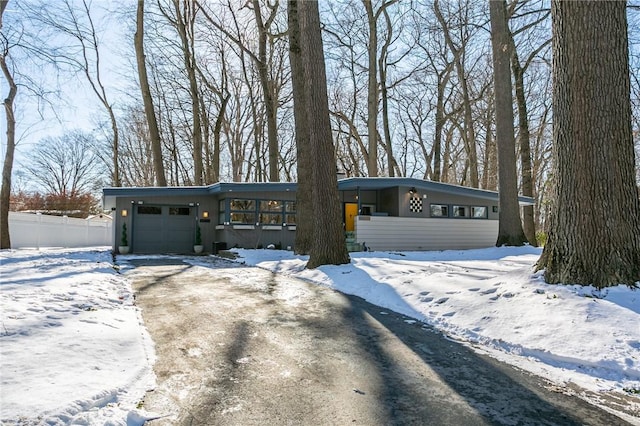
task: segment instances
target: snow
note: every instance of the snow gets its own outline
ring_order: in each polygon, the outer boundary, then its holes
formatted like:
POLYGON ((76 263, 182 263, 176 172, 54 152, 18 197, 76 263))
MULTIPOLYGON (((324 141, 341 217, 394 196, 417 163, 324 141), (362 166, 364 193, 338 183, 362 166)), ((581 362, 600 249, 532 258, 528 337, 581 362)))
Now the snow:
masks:
POLYGON ((239 261, 286 275, 293 276, 363 298, 369 302, 405 315, 408 322, 416 320, 432 326, 451 338, 469 345, 473 348, 548 379, 560 385, 572 383, 595 392, 603 391, 640 392, 640 290, 621 285, 602 290, 575 285, 547 285, 540 272, 534 273, 534 266, 542 249, 526 246, 521 248, 506 247, 471 250, 428 252, 369 252, 351 253, 351 264, 324 266, 312 270, 304 269, 308 258, 286 251, 233 249, 240 256, 239 261))
MULTIPOLYGON (((640 392, 640 292, 621 285, 598 292, 595 288, 570 285, 547 285, 533 267, 541 252, 534 247, 502 248, 456 251, 428 252, 375 252, 351 253, 351 264, 305 269, 307 257, 294 255, 291 251, 237 249, 238 261, 355 295, 381 307, 381 313, 393 310, 406 316, 406 323, 420 322, 433 326, 448 337, 494 357, 541 376, 560 386, 573 383, 590 391, 640 392)), ((2 314, 0 332, 0 420, 7 424, 35 424, 140 425, 155 416, 137 407, 147 391, 155 386, 153 345, 143 323, 128 280, 116 270, 108 247, 88 249, 13 250, 0 252, 0 307, 2 314)), ((295 305, 302 296, 292 289, 279 288, 277 297, 295 305)), ((204 256, 183 258, 194 266, 193 270, 210 267, 204 256)))
POLYGON ((114 269, 111 255, 107 248, 97 249, 17 250, 0 252, 0 307, 2 314, 2 326, 0 330, 0 420, 9 424, 79 424, 142 425, 147 417, 143 411, 135 409, 146 390, 154 386, 155 380, 152 370, 154 351, 151 340, 141 322, 140 310, 134 306, 134 298, 129 282, 114 269))

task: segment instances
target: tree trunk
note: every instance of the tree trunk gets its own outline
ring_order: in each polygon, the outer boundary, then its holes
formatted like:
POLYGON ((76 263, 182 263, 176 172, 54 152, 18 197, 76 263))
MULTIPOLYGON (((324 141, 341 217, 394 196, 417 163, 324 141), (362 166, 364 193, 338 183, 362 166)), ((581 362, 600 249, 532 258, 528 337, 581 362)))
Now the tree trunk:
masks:
POLYGON ((279 169, 278 165, 279 151, 279 147, 277 137, 277 128, 276 105, 273 94, 272 83, 269 78, 267 60, 267 29, 263 22, 260 7, 258 0, 253 0, 253 5, 254 13, 259 34, 258 41, 258 57, 257 66, 264 97, 267 126, 267 135, 269 166, 269 181, 274 182, 279 182, 279 169))
POLYGON ((202 158, 203 145, 198 85, 196 74, 195 56, 193 50, 193 26, 195 18, 195 4, 194 0, 188 0, 184 2, 184 10, 182 10, 180 5, 179 0, 173 0, 176 16, 175 20, 176 28, 180 38, 185 69, 189 82, 189 90, 191 98, 192 115, 193 121, 192 126, 194 175, 194 185, 203 185, 203 156, 202 158))
POLYGON ((156 184, 159 186, 167 186, 162 153, 162 145, 149 84, 144 49, 144 0, 138 0, 136 22, 137 25, 134 40, 138 72, 145 114, 150 137, 153 157, 154 170, 156 177, 156 184))
MULTIPOLYGON (((9 87, 9 92, 3 103, 5 111, 7 128, 6 133, 6 151, 3 165, 2 180, 2 184, 0 190, 0 249, 10 249, 11 245, 8 220, 12 172, 16 142, 15 139, 15 119, 13 102, 17 93, 17 86, 6 62, 8 54, 8 49, 0 57, 0 67, 9 87)), ((5 10, 3 6, 2 13, 5 10)), ((0 13, 0 21, 2 15, 0 13)))
POLYGON ((378 146, 377 137, 378 92, 377 69, 377 24, 371 0, 363 0, 367 15, 369 32, 368 57, 368 89, 367 112, 367 127, 369 144, 368 145, 368 153, 367 164, 369 177, 378 177, 377 150, 378 146))
POLYGON ((382 47, 378 65, 380 81, 380 90, 382 109, 383 130, 386 155, 387 159, 388 177, 395 177, 395 171, 398 167, 394 157, 392 141, 389 120, 388 96, 387 89, 387 62, 388 52, 392 39, 393 29, 389 15, 384 4, 381 9, 385 19, 387 33, 385 41, 382 47))
MULTIPOLYGON (((529 124, 524 82, 524 76, 525 68, 521 66, 512 33, 509 30, 509 36, 512 52, 511 64, 515 83, 515 90, 518 118, 518 129, 520 153, 522 186, 522 193, 526 196, 534 197, 534 187, 533 182, 529 124)), ((523 214, 523 221, 524 231, 530 244, 534 246, 538 246, 536 235, 534 212, 534 206, 525 206, 522 208, 523 214)))
POLYGON ((312 178, 313 163, 312 159, 308 125, 304 108, 296 107, 307 103, 304 80, 304 69, 301 56, 298 0, 288 0, 289 55, 293 90, 295 133, 297 160, 297 171, 298 179, 296 195, 296 232, 294 250, 296 254, 305 255, 310 253, 313 242, 313 217, 312 194, 313 189, 312 178))
POLYGON ((341 209, 337 185, 336 164, 329 113, 325 67, 318 4, 315 0, 298 2, 299 14, 301 55, 304 72, 307 122, 309 129, 309 139, 312 150, 313 166, 313 214, 314 220, 313 243, 307 268, 313 268, 327 264, 343 264, 351 262, 346 248, 341 209))
POLYGON ((463 100, 464 120, 464 124, 462 133, 465 150, 467 156, 469 180, 470 186, 478 189, 479 185, 478 162, 475 135, 475 131, 467 78, 464 68, 462 55, 465 46, 456 47, 451 37, 447 23, 440 10, 438 0, 434 0, 434 10, 436 17, 442 28, 445 41, 454 56, 454 64, 457 72, 463 100))
POLYGON ((635 181, 635 165, 631 123, 630 86, 626 8, 626 2, 574 1, 552 0, 553 51, 553 134, 556 171, 555 197, 547 243, 537 265, 539 269, 545 268, 545 280, 549 283, 574 283, 595 286, 599 288, 621 284, 633 285, 640 280, 640 204, 635 181))
POLYGON ((499 215, 499 228, 496 246, 509 245, 521 246, 527 241, 522 228, 519 211, 514 133, 513 128, 513 104, 510 63, 511 53, 511 46, 507 24, 506 11, 506 5, 504 0, 490 0, 491 36, 492 40, 495 108, 496 122, 496 134, 498 153, 498 175, 500 204, 499 215))

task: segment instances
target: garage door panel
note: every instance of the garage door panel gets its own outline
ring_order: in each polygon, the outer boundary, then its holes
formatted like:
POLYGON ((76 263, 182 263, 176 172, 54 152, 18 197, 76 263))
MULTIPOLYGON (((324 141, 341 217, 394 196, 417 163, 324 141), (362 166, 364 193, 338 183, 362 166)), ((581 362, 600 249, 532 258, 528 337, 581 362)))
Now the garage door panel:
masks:
POLYGON ((187 253, 192 251, 196 221, 195 216, 195 208, 187 206, 145 206, 141 209, 136 209, 136 215, 134 220, 133 247, 134 252, 143 253, 187 253))

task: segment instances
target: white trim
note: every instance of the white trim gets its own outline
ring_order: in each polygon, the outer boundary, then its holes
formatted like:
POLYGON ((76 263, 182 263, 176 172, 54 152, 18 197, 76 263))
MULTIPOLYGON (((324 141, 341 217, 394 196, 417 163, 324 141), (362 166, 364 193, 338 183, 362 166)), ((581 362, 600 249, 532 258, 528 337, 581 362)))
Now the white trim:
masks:
POLYGON ((233 225, 233 229, 236 230, 254 230, 256 226, 252 225, 233 225))

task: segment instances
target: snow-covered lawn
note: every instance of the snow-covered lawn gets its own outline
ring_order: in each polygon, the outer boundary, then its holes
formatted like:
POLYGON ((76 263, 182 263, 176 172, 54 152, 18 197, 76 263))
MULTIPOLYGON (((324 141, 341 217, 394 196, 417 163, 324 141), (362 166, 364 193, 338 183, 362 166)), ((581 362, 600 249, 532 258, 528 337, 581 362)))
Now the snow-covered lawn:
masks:
POLYGON ((135 425, 144 423, 143 413, 135 409, 146 390, 156 382, 151 368, 154 354, 152 342, 141 322, 141 315, 136 307, 129 282, 115 271, 108 247, 95 250, 20 250, 0 252, 0 309, 2 313, 0 336, 0 424, 86 424, 135 425))
POLYGON ((540 272, 534 274, 533 267, 542 250, 531 247, 503 247, 474 250, 431 252, 367 252, 351 254, 351 265, 325 266, 312 270, 303 269, 307 259, 286 251, 252 250, 233 250, 241 256, 240 261, 279 273, 297 277, 350 294, 359 296, 374 304, 406 315, 409 321, 415 319, 434 326, 448 336, 466 343, 497 358, 560 384, 571 382, 592 391, 640 392, 640 289, 618 286, 599 291, 592 287, 565 285, 546 285, 540 272))
MULTIPOLYGON (((409 322, 418 320, 436 327, 448 336, 505 361, 548 378, 557 383, 571 382, 593 391, 640 392, 640 291, 620 286, 601 292, 578 286, 547 285, 532 268, 540 253, 538 248, 524 247, 440 252, 382 252, 352 253, 351 265, 324 266, 314 270, 303 269, 307 259, 286 251, 266 250, 236 250, 240 261, 359 296, 381 307, 404 314, 409 322)), ((146 389, 155 386, 151 367, 154 359, 153 348, 133 299, 130 283, 113 268, 111 256, 107 248, 92 250, 21 250, 0 252, 0 307, 2 314, 0 333, 0 419, 8 424, 19 422, 30 425, 39 419, 45 424, 139 425, 144 422, 145 412, 136 408, 146 389)), ((209 267, 205 258, 186 257, 187 261, 198 267, 209 267)))

